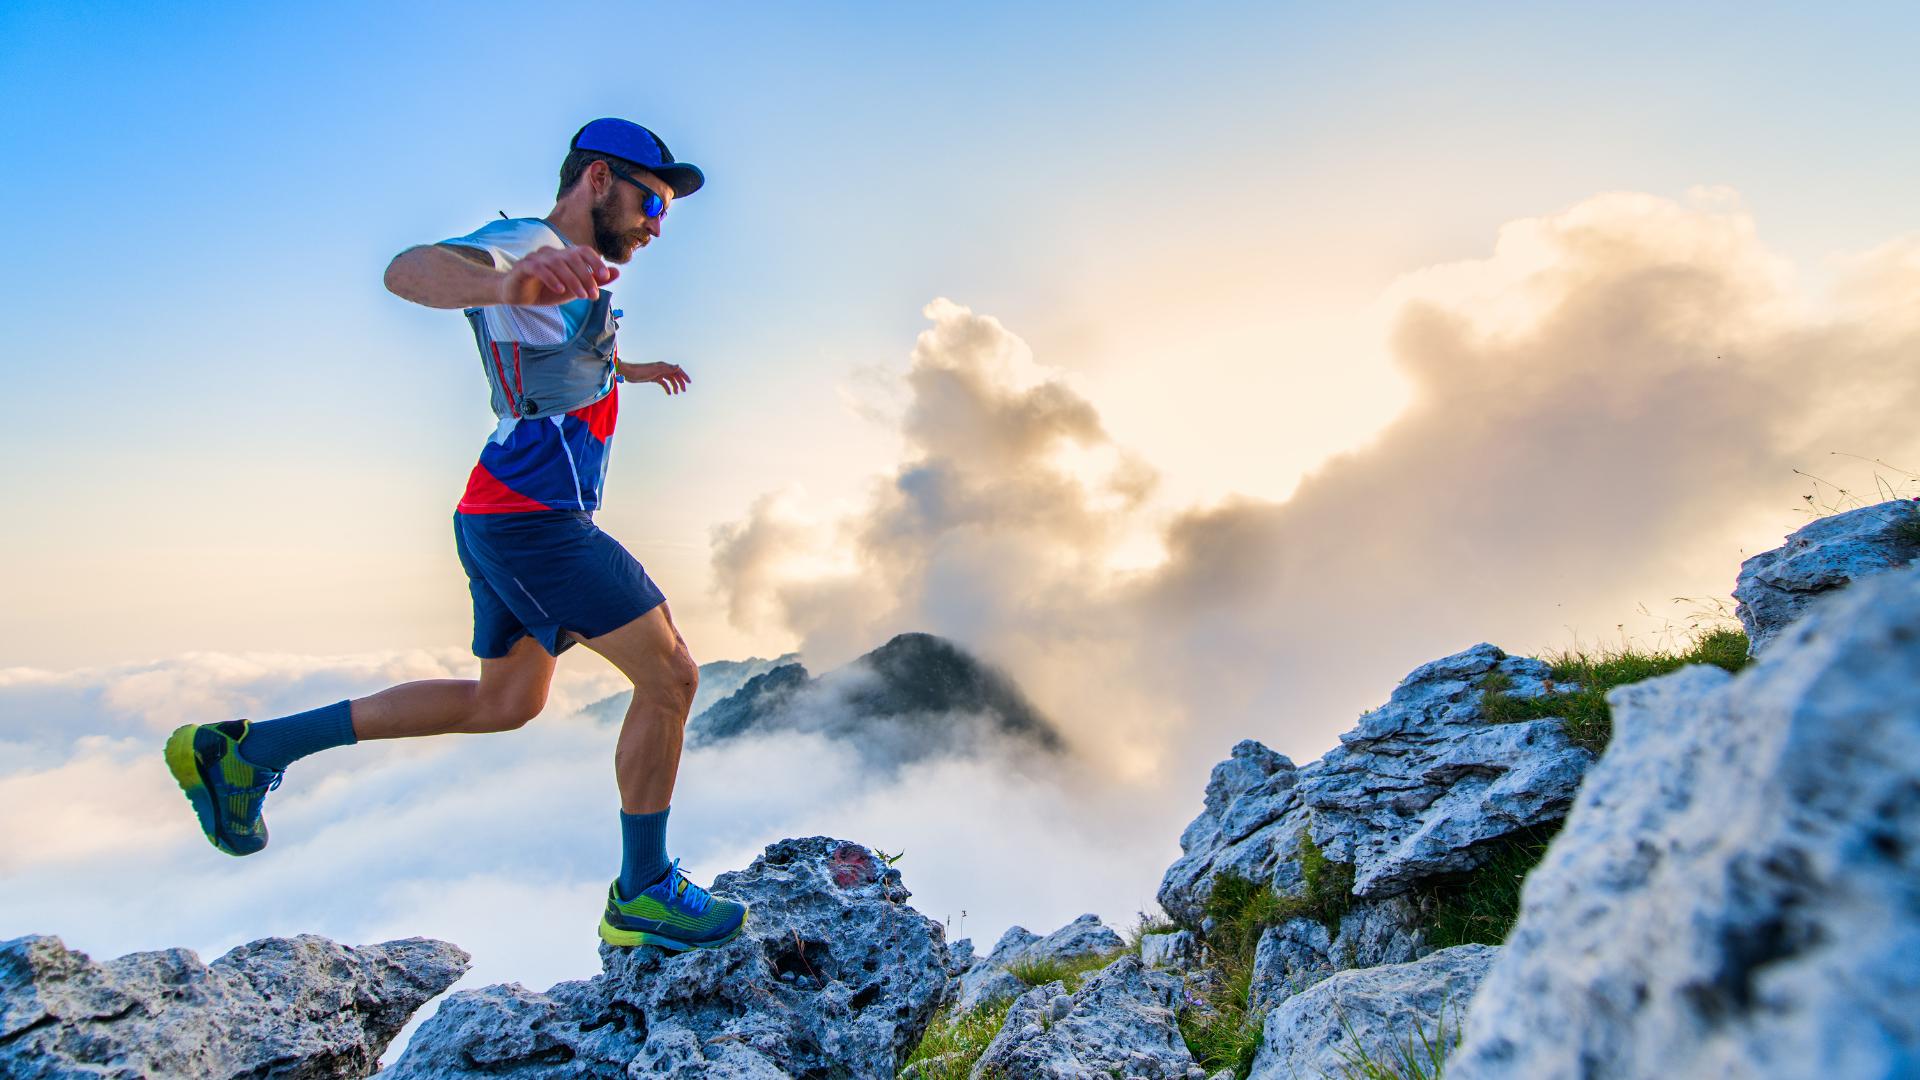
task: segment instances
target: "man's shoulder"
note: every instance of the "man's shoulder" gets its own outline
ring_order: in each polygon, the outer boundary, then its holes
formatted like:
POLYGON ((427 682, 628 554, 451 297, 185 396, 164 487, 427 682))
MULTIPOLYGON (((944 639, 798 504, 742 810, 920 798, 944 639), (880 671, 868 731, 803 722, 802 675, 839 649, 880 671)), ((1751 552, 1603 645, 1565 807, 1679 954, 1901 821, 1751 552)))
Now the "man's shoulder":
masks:
POLYGON ((440 241, 445 245, 476 249, 496 256, 496 268, 504 269, 500 262, 510 263, 543 248, 563 248, 566 243, 543 218, 509 218, 492 220, 467 235, 440 241))

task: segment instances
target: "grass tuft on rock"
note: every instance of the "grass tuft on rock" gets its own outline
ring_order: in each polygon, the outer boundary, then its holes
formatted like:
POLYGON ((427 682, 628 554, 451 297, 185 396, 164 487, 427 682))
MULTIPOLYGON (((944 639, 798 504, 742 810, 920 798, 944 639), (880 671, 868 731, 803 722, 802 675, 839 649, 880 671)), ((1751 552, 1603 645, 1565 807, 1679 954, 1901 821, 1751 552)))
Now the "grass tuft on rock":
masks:
POLYGON ((1699 634, 1684 651, 1641 650, 1630 646, 1613 649, 1571 649, 1541 657, 1552 669, 1551 679, 1557 684, 1575 684, 1578 689, 1530 698, 1512 697, 1503 692, 1511 688, 1511 681, 1503 672, 1489 672, 1478 684, 1485 693, 1481 709, 1491 722, 1512 722, 1551 717, 1561 718, 1572 741, 1598 754, 1603 752, 1611 736, 1611 717, 1604 695, 1613 688, 1665 674, 1691 664, 1707 663, 1735 673, 1747 665, 1748 638, 1743 631, 1716 627, 1699 634))
POLYGON ((1437 950, 1470 943, 1502 945, 1517 919, 1524 879, 1540 861, 1562 822, 1556 822, 1513 833, 1495 842, 1493 854, 1482 866, 1458 878, 1424 883, 1415 892, 1427 929, 1428 942, 1437 950))
MULTIPOLYGON (((1663 675, 1692 664, 1711 664, 1736 673, 1748 664, 1748 638, 1742 631, 1718 626, 1698 633, 1679 650, 1646 650, 1630 647, 1594 650, 1571 649, 1540 658, 1549 664, 1553 683, 1574 685, 1577 689, 1524 699, 1506 695, 1512 682, 1502 671, 1491 671, 1481 678, 1482 710, 1490 722, 1512 722, 1551 717, 1562 719, 1571 740, 1597 754, 1604 752, 1613 728, 1605 694, 1615 687, 1663 675)), ((1438 949, 1466 943, 1502 944, 1516 922, 1524 879, 1539 862, 1561 824, 1557 822, 1513 834, 1499 841, 1487 862, 1468 874, 1429 883, 1417 892, 1428 922, 1430 942, 1438 949)))
MULTIPOLYGON (((913 1080, 958 1080, 966 1076, 1000 1030, 1014 998, 1008 998, 960 1015, 951 1003, 937 1011, 901 1071, 911 1067, 913 1080)), ((1040 959, 1009 964, 1007 971, 1030 988, 1058 980, 1064 983, 1068 992, 1074 992, 1094 972, 1102 969, 1129 950, 1123 948, 1064 960, 1040 959)))
POLYGON ((911 1068, 914 1080, 966 1080, 975 1064, 1001 1028, 1013 1002, 1011 998, 956 1016, 954 1005, 942 1006, 931 1019, 920 1041, 903 1065, 902 1073, 911 1068))
POLYGON ((1443 1008, 1434 1032, 1430 1034, 1422 1027, 1405 1034, 1397 1041, 1385 1048, 1369 1048, 1362 1044, 1343 1012, 1338 1016, 1348 1036, 1348 1045, 1340 1050, 1341 1063, 1332 1072, 1323 1072, 1321 1080, 1442 1080, 1446 1060, 1463 1036, 1458 1020, 1450 1023, 1443 1008))
POLYGON ((1103 969, 1127 951, 1124 947, 1099 953, 1067 958, 1038 958, 1013 962, 1007 968, 1007 972, 1030 988, 1056 981, 1064 982, 1069 993, 1077 991, 1084 980, 1093 973, 1103 969))
POLYGON ((1251 1011, 1251 984, 1255 951, 1264 930, 1296 918, 1312 918, 1334 932, 1350 905, 1354 873, 1352 865, 1328 859, 1303 828, 1295 845, 1304 883, 1299 895, 1282 896, 1268 884, 1224 874, 1215 878, 1204 910, 1214 921, 1214 930, 1203 935, 1221 979, 1220 988, 1205 999, 1210 1009, 1186 1009, 1178 1017, 1182 1034, 1195 1060, 1210 1073, 1228 1067, 1237 1078, 1247 1076, 1262 1038, 1262 1016, 1251 1011))

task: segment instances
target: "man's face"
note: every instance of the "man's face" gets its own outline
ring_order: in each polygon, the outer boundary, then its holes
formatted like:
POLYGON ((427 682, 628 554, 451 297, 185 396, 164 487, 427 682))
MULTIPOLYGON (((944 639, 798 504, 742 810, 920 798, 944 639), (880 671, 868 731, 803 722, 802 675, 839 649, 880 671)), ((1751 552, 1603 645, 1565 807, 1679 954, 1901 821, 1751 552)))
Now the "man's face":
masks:
MULTIPOLYGON (((625 264, 636 248, 645 246, 662 233, 662 218, 647 218, 642 211, 643 194, 636 188, 608 170, 604 174, 607 185, 595 199, 590 208, 595 248, 606 261, 625 264)), ((663 181, 649 173, 630 169, 630 174, 664 199, 670 207, 673 198, 672 189, 663 181)), ((606 170, 605 163, 595 162, 595 171, 606 170)))

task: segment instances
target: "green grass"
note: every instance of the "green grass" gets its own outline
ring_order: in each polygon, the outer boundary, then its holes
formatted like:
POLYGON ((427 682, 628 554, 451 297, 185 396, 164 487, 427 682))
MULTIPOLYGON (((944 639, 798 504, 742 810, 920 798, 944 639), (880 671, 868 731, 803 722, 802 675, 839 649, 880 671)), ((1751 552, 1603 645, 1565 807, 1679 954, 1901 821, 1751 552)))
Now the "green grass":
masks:
POLYGON ((1503 943, 1517 919, 1524 877, 1538 864, 1561 823, 1553 822, 1501 838, 1489 862, 1456 880, 1425 883, 1415 892, 1428 928, 1428 941, 1436 950, 1469 943, 1496 945, 1503 943))
POLYGON ((1458 1044, 1462 1033, 1457 1022, 1450 1026, 1444 1005, 1434 1032, 1430 1035, 1423 1027, 1409 1033, 1385 1048, 1369 1048, 1361 1042, 1342 1012, 1339 1018, 1351 1044, 1341 1050, 1342 1063, 1333 1071, 1323 1073, 1323 1080, 1439 1080, 1444 1074, 1446 1058, 1458 1044))
POLYGON ((1298 896, 1281 896, 1267 884, 1223 874, 1215 879, 1205 909, 1216 925, 1205 938, 1222 986, 1207 998, 1212 1013, 1196 1009, 1183 1010, 1178 1018, 1184 1040, 1197 1062, 1210 1073, 1230 1067, 1236 1077, 1247 1077, 1262 1037, 1262 1016, 1251 1010, 1251 986, 1254 955, 1263 930, 1295 918, 1313 918, 1334 933, 1351 902, 1353 865, 1329 860, 1303 828, 1297 839, 1298 859, 1305 885, 1298 896))
POLYGON ((1181 928, 1163 914, 1149 914, 1145 912, 1139 912, 1133 927, 1123 930, 1121 935, 1126 944, 1127 951, 1138 952, 1143 938, 1148 935, 1172 932, 1181 928))
POLYGON ((1512 685, 1505 674, 1495 670, 1482 677, 1480 687, 1486 691, 1482 711, 1492 722, 1511 722, 1550 717, 1562 718, 1572 741, 1598 754, 1604 750, 1611 736, 1611 719, 1604 695, 1616 686, 1639 682, 1696 663, 1712 664, 1735 673, 1747 664, 1748 639, 1743 631, 1718 627, 1698 634, 1684 651, 1641 650, 1629 646, 1616 649, 1572 649, 1542 657, 1549 665, 1553 682, 1578 684, 1578 689, 1569 693, 1552 693, 1534 698, 1514 698, 1501 693, 1512 685))
POLYGON ((922 1080, 966 1080, 973 1066, 999 1031, 1012 1004, 1012 999, 1007 999, 956 1017, 953 1005, 943 1006, 930 1021, 920 1041, 903 1066, 922 1065, 917 1075, 922 1080), (948 1054, 954 1055, 944 1060, 937 1060, 948 1054))
POLYGON ((1041 958, 1016 962, 1007 966, 1008 972, 1030 988, 1056 981, 1065 982, 1068 992, 1077 991, 1084 980, 1093 973, 1104 968, 1127 950, 1122 948, 1099 953, 1063 959, 1041 958))
MULTIPOLYGON (((1604 695, 1615 687, 1666 674, 1689 664, 1706 663, 1736 673, 1748 664, 1748 638, 1740 630, 1718 627, 1696 632, 1691 641, 1674 650, 1648 650, 1627 646, 1593 651, 1573 649, 1542 657, 1550 666, 1552 682, 1578 685, 1578 689, 1525 699, 1505 696, 1512 682, 1503 672, 1490 672, 1480 680, 1484 713, 1491 722, 1513 722, 1549 717, 1562 718, 1572 741, 1598 754, 1604 751, 1611 735, 1611 716, 1604 695)), ((1522 882, 1545 852, 1559 826, 1558 822, 1514 834, 1502 840, 1487 863, 1465 876, 1427 885, 1418 891, 1428 921, 1430 942, 1439 948, 1468 943, 1501 944, 1517 919, 1522 882)))
MULTIPOLYGON (((930 1021, 920 1041, 902 1067, 926 1062, 917 1076, 927 1080, 959 1080, 965 1078, 1002 1026, 1014 999, 1008 998, 959 1016, 952 1005, 943 1006, 930 1021), (951 1059, 934 1062, 946 1054, 955 1054, 951 1059)), ((1086 978, 1129 950, 1125 948, 1064 960, 1037 960, 1010 964, 1007 971, 1030 988, 1055 981, 1064 982, 1069 993, 1078 989, 1086 978)))

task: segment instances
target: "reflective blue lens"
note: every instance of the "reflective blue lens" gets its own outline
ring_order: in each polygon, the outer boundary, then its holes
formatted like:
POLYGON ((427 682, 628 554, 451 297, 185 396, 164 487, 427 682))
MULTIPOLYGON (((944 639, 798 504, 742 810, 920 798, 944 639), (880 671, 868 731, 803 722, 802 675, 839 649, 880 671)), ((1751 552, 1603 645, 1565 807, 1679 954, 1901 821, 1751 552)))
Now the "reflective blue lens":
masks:
POLYGON ((632 185, 641 192, 643 213, 648 217, 662 217, 665 211, 665 200, 647 186, 623 170, 609 166, 609 170, 617 177, 632 185))

